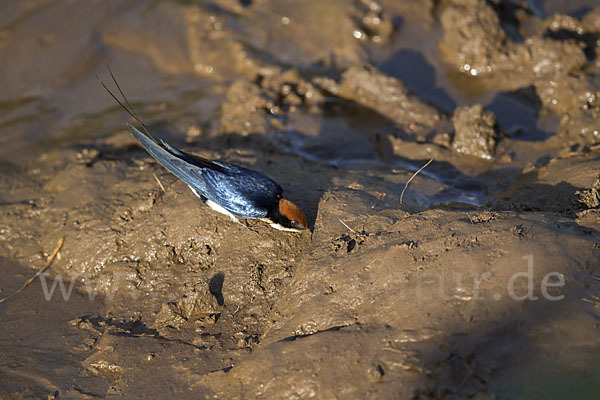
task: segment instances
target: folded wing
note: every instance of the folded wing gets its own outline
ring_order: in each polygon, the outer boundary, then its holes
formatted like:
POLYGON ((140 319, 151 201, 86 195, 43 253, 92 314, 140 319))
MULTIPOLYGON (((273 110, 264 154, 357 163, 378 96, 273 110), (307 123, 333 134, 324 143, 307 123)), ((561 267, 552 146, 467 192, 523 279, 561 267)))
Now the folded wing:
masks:
MULTIPOLYGON (((206 190, 203 174, 203 168, 198 161, 194 162, 191 158, 187 157, 178 150, 161 140, 159 141, 144 133, 128 123, 128 128, 148 153, 177 177, 198 191, 203 194, 206 190)), ((210 160, 206 160, 211 164, 210 160)))

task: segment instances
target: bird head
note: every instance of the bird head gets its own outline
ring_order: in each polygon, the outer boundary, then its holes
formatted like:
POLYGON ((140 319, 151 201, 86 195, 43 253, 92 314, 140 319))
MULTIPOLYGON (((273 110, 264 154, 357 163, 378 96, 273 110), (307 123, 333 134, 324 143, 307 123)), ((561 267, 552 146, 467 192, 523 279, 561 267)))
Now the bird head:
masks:
POLYGON ((284 198, 280 198, 278 205, 278 211, 279 217, 277 222, 286 228, 290 228, 296 230, 300 230, 308 228, 307 220, 304 214, 299 207, 290 201, 284 198))

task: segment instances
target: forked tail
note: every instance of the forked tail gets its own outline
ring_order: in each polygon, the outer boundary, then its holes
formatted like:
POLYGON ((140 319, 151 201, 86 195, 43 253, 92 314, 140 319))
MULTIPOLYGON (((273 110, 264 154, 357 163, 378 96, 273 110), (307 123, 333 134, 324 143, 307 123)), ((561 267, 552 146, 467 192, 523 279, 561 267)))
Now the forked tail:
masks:
POLYGON ((116 79, 109 66, 107 65, 108 70, 115 85, 123 100, 119 99, 97 75, 96 77, 99 82, 115 101, 132 117, 141 125, 142 131, 127 123, 127 127, 149 154, 175 175, 188 184, 202 191, 204 190, 203 180, 198 178, 200 178, 202 169, 208 167, 215 169, 224 169, 223 167, 205 158, 183 152, 170 145, 163 140, 157 138, 151 134, 148 128, 137 114, 127 99, 116 79))
MULTIPOLYGON (((97 74, 96 78, 98 81, 114 100, 132 117, 140 124, 144 132, 143 133, 156 143, 158 144, 158 140, 152 135, 147 127, 144 123, 139 117, 129 102, 117 81, 109 65, 106 65, 112 79, 120 94, 123 99, 124 103, 120 100, 114 94, 101 79, 97 74)), ((131 131, 135 136, 135 132, 131 131)))

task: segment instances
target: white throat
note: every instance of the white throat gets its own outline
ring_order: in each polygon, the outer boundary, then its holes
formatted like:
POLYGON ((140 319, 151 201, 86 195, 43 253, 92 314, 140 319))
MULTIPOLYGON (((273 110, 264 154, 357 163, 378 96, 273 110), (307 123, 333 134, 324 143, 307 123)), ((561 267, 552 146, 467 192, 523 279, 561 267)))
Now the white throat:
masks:
POLYGON ((298 229, 285 227, 278 223, 274 222, 271 220, 267 218, 261 218, 261 221, 268 223, 272 228, 282 231, 289 232, 300 232, 300 230, 298 229))

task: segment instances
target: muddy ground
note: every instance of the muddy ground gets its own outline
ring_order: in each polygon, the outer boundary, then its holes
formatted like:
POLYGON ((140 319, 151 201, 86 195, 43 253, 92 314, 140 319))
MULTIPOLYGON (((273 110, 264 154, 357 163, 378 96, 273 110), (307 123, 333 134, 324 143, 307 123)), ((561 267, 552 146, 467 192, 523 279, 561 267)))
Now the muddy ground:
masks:
POLYGON ((0 398, 205 398, 592 399, 600 389, 600 9, 591 1, 327 1, 260 0, 67 2, 14 0, 0 4, 0 86, 0 299, 11 295, 47 263, 61 237, 65 241, 49 269, 24 290, 0 303, 0 398), (186 150, 259 170, 274 178, 306 213, 311 230, 296 234, 279 232, 258 221, 236 224, 205 206, 184 185, 146 154, 125 129, 128 117, 101 88, 94 75, 111 85, 105 64, 110 65, 132 105, 157 135, 186 150), (435 160, 403 191, 412 174, 430 159, 435 160))

